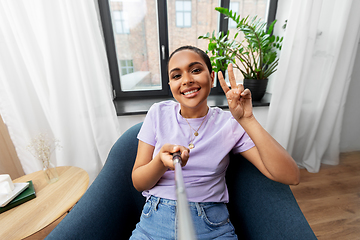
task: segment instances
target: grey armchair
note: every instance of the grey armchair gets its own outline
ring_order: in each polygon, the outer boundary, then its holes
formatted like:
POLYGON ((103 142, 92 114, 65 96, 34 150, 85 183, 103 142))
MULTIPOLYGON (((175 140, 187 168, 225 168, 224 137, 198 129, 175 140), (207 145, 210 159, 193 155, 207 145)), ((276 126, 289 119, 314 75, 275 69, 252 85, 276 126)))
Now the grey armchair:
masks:
MULTIPOLYGON (((136 136, 142 124, 137 124, 125 132, 114 145, 102 170, 83 196, 70 212, 46 238, 47 240, 57 239, 61 240, 82 239, 88 240, 95 239, 103 240, 116 239, 128 239, 140 218, 140 216, 145 199, 132 185, 131 174, 136 155, 138 141, 136 136)), ((250 163, 239 155, 232 155, 230 164, 226 176, 230 199, 228 206, 232 222, 240 239, 284 239, 289 240, 294 239, 305 240, 317 239, 298 205, 291 191, 289 186, 270 180, 264 176, 250 163)))

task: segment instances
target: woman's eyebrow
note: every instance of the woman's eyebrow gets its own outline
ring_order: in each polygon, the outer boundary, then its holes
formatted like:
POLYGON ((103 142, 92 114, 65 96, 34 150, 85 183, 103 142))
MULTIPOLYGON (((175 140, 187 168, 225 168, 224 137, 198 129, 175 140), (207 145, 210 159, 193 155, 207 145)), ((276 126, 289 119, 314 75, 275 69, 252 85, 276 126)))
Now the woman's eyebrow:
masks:
MULTIPOLYGON (((192 66, 197 64, 204 65, 200 62, 191 62, 188 66, 188 67, 192 67, 192 66)), ((174 69, 170 70, 169 74, 170 73, 174 71, 180 70, 180 68, 172 68, 174 69)))
POLYGON ((170 73, 174 71, 181 70, 178 68, 172 68, 174 69, 170 70, 169 74, 170 73))
POLYGON ((189 68, 190 67, 197 64, 204 65, 200 62, 193 62, 189 64, 189 68))

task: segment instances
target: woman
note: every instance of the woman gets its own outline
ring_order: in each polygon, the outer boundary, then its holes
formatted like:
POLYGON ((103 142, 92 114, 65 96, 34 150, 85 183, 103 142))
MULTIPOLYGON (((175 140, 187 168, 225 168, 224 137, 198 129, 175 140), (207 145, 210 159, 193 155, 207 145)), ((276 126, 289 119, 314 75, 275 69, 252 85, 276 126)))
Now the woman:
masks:
POLYGON ((228 66, 228 71, 231 89, 227 85, 220 71, 219 80, 228 101, 230 112, 208 107, 207 100, 214 82, 214 74, 212 70, 210 60, 206 53, 196 47, 184 46, 176 50, 171 54, 168 64, 169 84, 172 93, 177 102, 171 101, 160 102, 152 106, 147 115, 138 136, 139 140, 138 152, 132 174, 132 178, 135 188, 147 198, 140 221, 133 233, 131 239, 176 239, 176 198, 172 154, 177 151, 181 152, 184 181, 195 228, 198 239, 237 239, 225 205, 228 201, 228 195, 225 179, 225 174, 229 161, 228 152, 240 153, 270 179, 286 184, 299 184, 299 170, 294 160, 265 130, 256 120, 252 111, 251 93, 240 84, 236 85, 232 65, 228 66))

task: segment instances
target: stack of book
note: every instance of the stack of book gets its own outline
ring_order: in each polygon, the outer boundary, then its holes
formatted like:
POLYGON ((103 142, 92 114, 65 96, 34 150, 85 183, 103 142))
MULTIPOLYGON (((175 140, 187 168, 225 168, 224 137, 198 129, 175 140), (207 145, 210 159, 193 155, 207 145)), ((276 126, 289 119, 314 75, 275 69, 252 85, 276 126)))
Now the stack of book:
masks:
POLYGON ((17 196, 11 201, 9 203, 2 207, 0 207, 0 214, 19 205, 24 203, 30 200, 35 198, 36 196, 35 190, 32 181, 28 181, 29 185, 29 186, 24 190, 17 196))

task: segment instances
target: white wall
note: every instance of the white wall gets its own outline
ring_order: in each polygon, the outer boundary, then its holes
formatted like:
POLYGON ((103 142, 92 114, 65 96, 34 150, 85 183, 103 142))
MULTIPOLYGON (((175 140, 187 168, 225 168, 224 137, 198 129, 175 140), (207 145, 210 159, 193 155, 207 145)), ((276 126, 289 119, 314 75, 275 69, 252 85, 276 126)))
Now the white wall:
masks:
MULTIPOLYGON (((127 129, 136 124, 143 121, 145 117, 146 116, 142 114, 140 115, 122 116, 118 116, 118 119, 120 124, 120 128, 121 134, 125 132, 127 129)), ((254 110, 254 115, 261 125, 265 127, 269 107, 256 107, 254 110)))
POLYGON ((360 151, 360 46, 358 46, 357 53, 352 74, 352 78, 350 84, 346 102, 344 112, 342 127, 340 147, 340 151, 343 152, 356 151, 360 151))
POLYGON ((143 122, 146 115, 142 114, 141 115, 137 115, 123 116, 118 116, 119 123, 120 127, 120 131, 122 135, 127 129, 128 129, 132 126, 140 122, 143 122))

